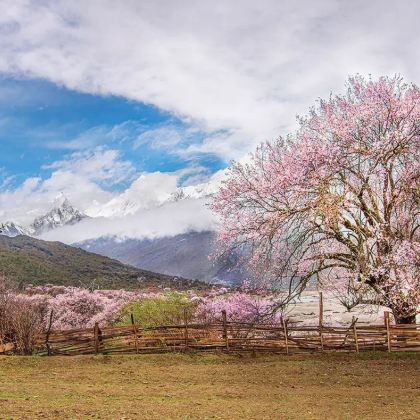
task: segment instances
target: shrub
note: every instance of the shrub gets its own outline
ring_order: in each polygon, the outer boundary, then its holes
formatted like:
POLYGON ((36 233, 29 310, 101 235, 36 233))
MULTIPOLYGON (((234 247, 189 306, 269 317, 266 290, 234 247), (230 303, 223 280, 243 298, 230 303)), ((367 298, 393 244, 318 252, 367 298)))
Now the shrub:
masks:
POLYGON ((31 287, 26 289, 24 296, 28 296, 35 301, 43 301, 48 309, 48 314, 53 309, 53 329, 85 328, 92 327, 97 321, 101 326, 110 325, 114 322, 115 318, 123 306, 138 296, 136 293, 120 290, 98 290, 92 291, 83 288, 47 285, 43 286, 31 287))
POLYGON ((11 341, 12 335, 11 314, 13 309, 14 299, 14 295, 11 288, 11 284, 7 280, 6 278, 1 276, 0 279, 0 344, 5 343, 11 341))
POLYGON ((184 323, 184 311, 186 310, 188 320, 192 320, 196 304, 186 295, 177 293, 168 293, 168 294, 151 298, 145 298, 131 302, 124 306, 120 314, 118 324, 121 325, 126 325, 131 323, 131 314, 133 314, 135 322, 143 327, 149 327, 165 325, 175 325, 184 323))
POLYGON ((35 347, 37 336, 43 331, 46 307, 42 302, 29 296, 17 295, 11 283, 10 284, 3 276, 0 280, 0 344, 10 343, 14 343, 16 352, 23 354, 32 354, 35 347))
POLYGON ((198 321, 208 323, 221 321, 221 314, 224 309, 227 315, 228 321, 235 322, 240 322, 253 323, 264 322, 272 324, 278 324, 282 321, 280 313, 273 311, 274 307, 274 301, 270 298, 244 292, 237 292, 219 297, 212 297, 203 299, 197 308, 196 317, 198 321))
POLYGON ((16 297, 13 305, 13 309, 10 315, 10 320, 12 329, 13 339, 18 353, 28 355, 32 354, 35 349, 37 337, 45 328, 45 306, 39 303, 23 298, 16 297))

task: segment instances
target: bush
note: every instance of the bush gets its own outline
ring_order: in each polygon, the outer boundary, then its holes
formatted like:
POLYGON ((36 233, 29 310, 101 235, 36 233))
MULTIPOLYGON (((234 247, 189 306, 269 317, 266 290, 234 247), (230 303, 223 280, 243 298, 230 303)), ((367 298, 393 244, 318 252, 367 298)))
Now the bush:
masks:
POLYGON ((187 295, 176 293, 170 293, 159 297, 147 298, 134 301, 124 306, 121 312, 118 323, 120 325, 127 325, 131 323, 131 313, 134 317, 135 323, 144 327, 149 327, 167 325, 176 325, 184 323, 184 312, 186 309, 187 318, 190 322, 193 318, 196 304, 190 300, 187 295))
POLYGON ((34 351, 37 337, 43 330, 45 326, 44 321, 45 317, 46 305, 39 301, 35 300, 28 296, 24 296, 16 295, 11 284, 7 282, 4 278, 0 278, 0 344, 13 343, 15 347, 15 351, 21 354, 30 354, 34 351))
POLYGON ((275 302, 270 298, 244 292, 236 292, 225 296, 205 298, 201 301, 196 312, 196 317, 199 322, 210 323, 222 321, 222 310, 226 311, 228 321, 234 322, 257 323, 268 323, 273 325, 277 325, 281 324, 281 313, 277 312, 273 310, 275 302))
POLYGON ((45 307, 39 303, 25 299, 20 298, 16 298, 11 315, 11 323, 13 334, 13 343, 14 341, 17 353, 28 355, 32 354, 35 348, 37 337, 42 333, 45 328, 45 307))
POLYGON ((111 325, 114 321, 116 316, 124 305, 137 297, 134 293, 121 290, 98 290, 92 291, 83 288, 47 285, 46 286, 28 287, 23 296, 30 296, 32 300, 40 301, 44 301, 49 311, 53 309, 53 329, 60 329, 85 328, 93 327, 96 322, 101 326, 111 325))
POLYGON ((11 285, 4 277, 0 277, 0 344, 2 344, 11 341, 13 335, 11 321, 11 314, 13 309, 14 301, 14 296, 12 292, 11 285))

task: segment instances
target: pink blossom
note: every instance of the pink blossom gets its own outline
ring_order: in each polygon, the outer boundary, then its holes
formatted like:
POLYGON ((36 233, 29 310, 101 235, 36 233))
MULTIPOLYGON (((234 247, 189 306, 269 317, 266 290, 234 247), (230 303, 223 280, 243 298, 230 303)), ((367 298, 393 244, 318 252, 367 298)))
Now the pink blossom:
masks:
POLYGON ((342 282, 359 283, 377 295, 379 300, 390 307, 399 321, 412 320, 419 309, 418 295, 419 211, 420 147, 420 88, 406 84, 398 77, 369 80, 357 76, 349 79, 347 92, 321 101, 304 117, 299 118, 300 128, 291 136, 262 144, 251 156, 248 163, 234 163, 229 170, 229 176, 213 199, 212 208, 222 220, 219 235, 219 255, 235 250, 243 257, 241 262, 246 263, 260 281, 290 286, 291 294, 299 294, 310 281, 327 282, 332 279, 342 282))

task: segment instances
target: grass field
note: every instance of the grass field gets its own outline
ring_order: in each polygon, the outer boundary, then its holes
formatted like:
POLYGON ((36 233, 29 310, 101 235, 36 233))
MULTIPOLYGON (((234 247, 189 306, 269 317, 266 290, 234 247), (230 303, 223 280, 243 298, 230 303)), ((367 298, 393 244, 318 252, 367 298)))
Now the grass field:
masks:
POLYGON ((334 354, 291 356, 273 355, 242 356, 207 354, 184 355, 178 354, 128 356, 32 357, 0 357, 0 419, 66 419, 92 418, 97 419, 196 419, 201 418, 248 419, 420 419, 420 354, 367 354, 334 354))

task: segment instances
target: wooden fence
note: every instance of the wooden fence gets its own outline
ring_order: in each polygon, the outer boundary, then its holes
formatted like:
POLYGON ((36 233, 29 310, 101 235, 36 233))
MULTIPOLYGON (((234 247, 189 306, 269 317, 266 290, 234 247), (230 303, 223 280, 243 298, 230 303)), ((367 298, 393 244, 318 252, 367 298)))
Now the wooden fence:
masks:
POLYGON ((420 325, 390 325, 389 317, 385 317, 385 325, 358 325, 355 320, 348 327, 331 327, 320 324, 316 326, 289 325, 285 323, 279 326, 265 325, 257 325, 227 321, 226 314, 222 314, 222 322, 211 324, 187 324, 144 328, 134 323, 127 326, 114 326, 101 328, 96 324, 94 328, 59 331, 50 330, 38 337, 35 346, 36 354, 57 355, 107 354, 154 353, 176 351, 214 351, 237 352, 248 351, 290 353, 332 351, 358 352, 365 351, 420 351, 420 325))
MULTIPOLYGON (((420 351, 420 324, 404 325, 391 325, 389 312, 384 312, 384 325, 365 325, 357 322, 356 318, 346 327, 333 327, 324 325, 323 317, 322 293, 320 299, 320 311, 318 325, 305 326, 298 323, 292 324, 285 322, 276 326, 271 325, 229 322, 225 310, 221 314, 221 321, 213 324, 188 323, 188 318, 185 310, 183 324, 144 328, 136 324, 131 314, 131 325, 121 326, 112 326, 100 328, 98 324, 89 329, 51 330, 53 313, 50 314, 48 327, 45 332, 31 339, 30 352, 37 354, 54 355, 153 353, 175 351, 212 351, 217 350, 238 352, 247 351, 290 353, 326 351, 420 351)), ((27 353, 12 342, 0 342, 0 354, 27 353)))

